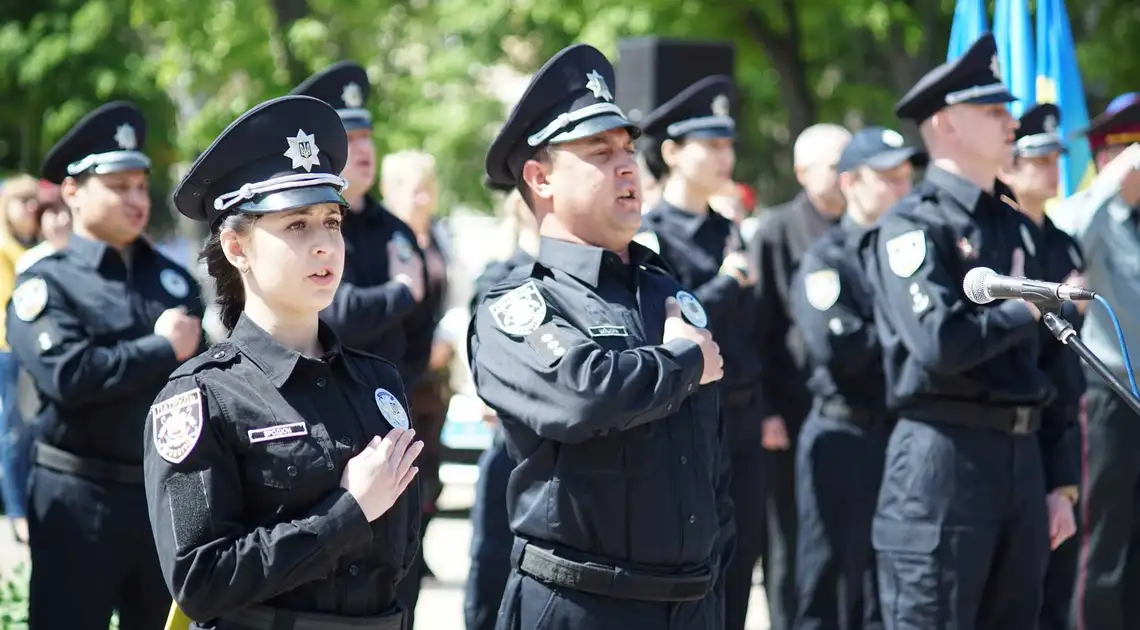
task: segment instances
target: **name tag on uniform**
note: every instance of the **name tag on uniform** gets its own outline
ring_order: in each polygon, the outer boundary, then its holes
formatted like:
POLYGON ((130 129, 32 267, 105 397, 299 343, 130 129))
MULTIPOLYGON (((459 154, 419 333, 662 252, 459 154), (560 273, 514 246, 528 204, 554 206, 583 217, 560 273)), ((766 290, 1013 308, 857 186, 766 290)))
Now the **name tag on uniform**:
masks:
POLYGON ((600 326, 593 326, 588 328, 588 331, 591 337, 628 337, 627 329, 623 326, 617 325, 602 325, 600 326))
POLYGON ((308 434, 307 425, 303 422, 297 422, 288 424, 249 430, 248 435, 251 444, 256 443, 307 435, 308 434))

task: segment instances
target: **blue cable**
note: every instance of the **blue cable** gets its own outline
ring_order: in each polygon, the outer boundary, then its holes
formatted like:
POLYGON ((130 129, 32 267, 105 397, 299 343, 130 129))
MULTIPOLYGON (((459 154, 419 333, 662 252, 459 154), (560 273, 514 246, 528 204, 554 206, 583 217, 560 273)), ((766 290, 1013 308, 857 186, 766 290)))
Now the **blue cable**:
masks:
POLYGON ((1133 368, 1121 326, 1111 306, 1107 300, 1100 295, 1095 295, 1095 300, 1105 307, 1115 328, 1120 346, 1125 367, 1133 394, 1140 398, 1140 392, 1133 372, 1133 368))

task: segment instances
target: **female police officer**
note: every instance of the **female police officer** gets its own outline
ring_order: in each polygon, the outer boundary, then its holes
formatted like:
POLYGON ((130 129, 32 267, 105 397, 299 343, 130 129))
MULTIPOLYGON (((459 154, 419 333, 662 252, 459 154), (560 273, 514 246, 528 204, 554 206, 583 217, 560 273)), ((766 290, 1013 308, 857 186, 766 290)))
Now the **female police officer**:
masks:
POLYGON ((403 614, 394 591, 418 551, 420 506, 413 463, 422 446, 409 428, 404 387, 394 367, 379 358, 344 348, 318 314, 331 301, 345 262, 340 228, 346 135, 334 109, 311 97, 290 96, 262 103, 231 124, 192 167, 173 195, 178 210, 192 219, 210 222, 212 231, 201 255, 217 285, 219 306, 230 336, 174 373, 147 418, 145 466, 149 510, 164 576, 177 605, 193 620, 220 629, 402 628, 403 614))

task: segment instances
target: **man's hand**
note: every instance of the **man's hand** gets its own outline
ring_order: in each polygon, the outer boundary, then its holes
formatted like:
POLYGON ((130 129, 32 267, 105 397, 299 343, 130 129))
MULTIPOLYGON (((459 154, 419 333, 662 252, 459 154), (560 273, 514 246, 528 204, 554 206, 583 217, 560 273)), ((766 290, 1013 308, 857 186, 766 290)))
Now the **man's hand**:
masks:
MULTIPOLYGON (((1075 270, 1069 274, 1064 281, 1064 284, 1088 289, 1087 280, 1084 275, 1075 270)), ((1081 315, 1084 315, 1090 302, 1087 300, 1078 300, 1073 302, 1081 315)))
POLYGON ((784 419, 778 415, 773 415, 762 419, 762 446, 767 450, 779 450, 781 451, 790 449, 790 440, 784 419))
POLYGON ((1076 533, 1076 527, 1072 501, 1062 490, 1058 489, 1050 493, 1046 498, 1047 504, 1050 543, 1051 549, 1055 549, 1076 533))
POLYGON ((677 339, 686 339, 695 343, 700 347, 703 356, 704 366, 700 384, 704 385, 718 380, 723 377, 723 360, 718 345, 712 338, 711 334, 708 330, 693 326, 683 319, 679 303, 672 297, 668 297, 665 303, 666 320, 664 325, 663 338, 664 343, 677 339))

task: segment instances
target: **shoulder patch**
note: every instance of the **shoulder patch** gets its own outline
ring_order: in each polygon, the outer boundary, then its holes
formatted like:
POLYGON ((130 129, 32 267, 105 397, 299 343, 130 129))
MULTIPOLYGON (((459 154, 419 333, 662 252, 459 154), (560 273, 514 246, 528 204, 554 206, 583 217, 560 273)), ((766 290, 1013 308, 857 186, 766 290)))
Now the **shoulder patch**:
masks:
POLYGON ((825 311, 834 306, 841 292, 841 284, 839 275, 836 270, 828 268, 812 272, 806 275, 804 279, 804 287, 808 304, 820 311, 825 311))
POLYGON ((910 277, 920 268, 926 257, 926 239, 923 230, 913 230, 888 240, 885 244, 886 252, 890 269, 898 276, 904 278, 910 277))
POLYGON ((707 313, 697 298, 689 292, 683 291, 678 291, 675 296, 679 304, 683 316, 694 326, 703 328, 707 327, 708 323, 707 313))
POLYGON ((197 387, 191 390, 168 398, 155 404, 151 408, 154 445, 160 456, 171 463, 181 463, 192 451, 201 435, 205 420, 201 389, 197 387))
POLYGON ((1036 256, 1036 245, 1032 235, 1027 225, 1022 222, 1019 227, 1019 232, 1027 253, 1031 256, 1036 256))
POLYGON ((488 308, 496 324, 503 332, 513 336, 524 336, 535 330, 544 322, 547 312, 547 305, 543 296, 535 282, 529 281, 494 301, 488 308))
POLYGON ((649 231, 640 232, 634 236, 634 241, 647 248, 659 255, 661 254, 660 242, 656 233, 649 231))
POLYGON ((41 277, 33 277, 26 280, 15 289, 11 297, 14 312, 19 319, 25 322, 32 322, 42 313, 48 302, 48 288, 46 282, 41 277))
POLYGON ((375 402, 381 413, 385 419, 392 427, 400 429, 406 429, 410 427, 410 421, 408 415, 399 399, 393 394, 387 390, 382 388, 377 388, 374 393, 375 402))
POLYGON ((542 325, 526 336, 526 340, 547 366, 552 366, 558 362, 565 353, 569 336, 551 321, 542 325))

